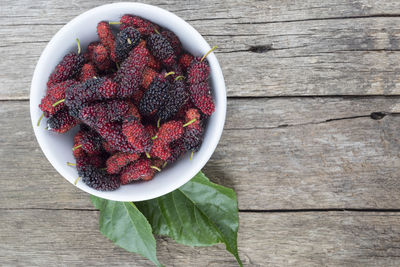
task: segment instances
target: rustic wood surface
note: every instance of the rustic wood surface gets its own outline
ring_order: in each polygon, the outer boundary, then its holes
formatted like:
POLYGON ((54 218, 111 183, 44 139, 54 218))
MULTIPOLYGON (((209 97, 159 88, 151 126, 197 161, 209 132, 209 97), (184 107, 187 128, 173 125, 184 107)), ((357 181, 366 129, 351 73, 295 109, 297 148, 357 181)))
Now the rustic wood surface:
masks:
MULTIPOLYGON (((168 9, 192 24, 210 44, 220 45, 217 55, 224 73, 229 97, 227 119, 221 142, 204 171, 215 182, 234 188, 237 192, 240 212, 239 251, 246 266, 322 266, 400 266, 400 53, 400 2, 395 0, 271 1, 144 1, 168 9)), ((29 114, 29 87, 35 64, 48 41, 62 26, 78 14, 108 1, 18 1, 2 0, 0 4, 0 102, 0 169, 0 265, 11 266, 152 266, 149 260, 119 249, 98 232, 98 213, 90 203, 88 195, 73 187, 58 174, 43 155, 33 134, 29 114)), ((206 248, 192 248, 179 245, 167 238, 158 238, 158 255, 161 261, 168 266, 236 266, 233 257, 227 253, 222 245, 206 248)))

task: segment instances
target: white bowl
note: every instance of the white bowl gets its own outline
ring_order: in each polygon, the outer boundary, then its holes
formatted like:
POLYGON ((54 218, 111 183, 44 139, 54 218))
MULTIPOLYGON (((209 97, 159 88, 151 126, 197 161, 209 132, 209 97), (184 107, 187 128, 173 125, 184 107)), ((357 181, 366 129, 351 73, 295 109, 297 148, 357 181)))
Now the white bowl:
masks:
MULTIPOLYGON (((46 83, 51 72, 67 52, 76 50, 75 38, 79 38, 82 47, 86 47, 91 42, 98 39, 96 32, 96 24, 102 20, 109 21, 118 21, 125 14, 132 14, 140 16, 171 30, 178 36, 184 48, 191 53, 197 56, 201 56, 210 50, 210 46, 196 30, 181 18, 159 7, 138 3, 115 3, 94 8, 76 17, 58 31, 48 44, 41 55, 35 69, 31 85, 30 100, 30 113, 35 135, 44 154, 57 171, 72 184, 78 176, 76 169, 65 164, 69 162, 75 162, 71 149, 73 145, 73 135, 78 130, 72 130, 66 134, 62 135, 45 130, 46 119, 44 119, 39 127, 36 124, 42 113, 38 106, 46 91, 46 83)), ((213 153, 218 143, 222 133, 226 114, 226 91, 222 71, 215 55, 211 53, 207 58, 209 63, 213 97, 215 102, 215 111, 208 121, 203 142, 199 152, 195 153, 193 158, 190 162, 188 153, 179 161, 166 168, 159 173, 150 181, 121 186, 117 191, 103 192, 92 189, 82 182, 78 182, 76 186, 86 192, 105 199, 120 201, 140 201, 155 198, 173 191, 187 182, 198 173, 207 162, 213 153)))

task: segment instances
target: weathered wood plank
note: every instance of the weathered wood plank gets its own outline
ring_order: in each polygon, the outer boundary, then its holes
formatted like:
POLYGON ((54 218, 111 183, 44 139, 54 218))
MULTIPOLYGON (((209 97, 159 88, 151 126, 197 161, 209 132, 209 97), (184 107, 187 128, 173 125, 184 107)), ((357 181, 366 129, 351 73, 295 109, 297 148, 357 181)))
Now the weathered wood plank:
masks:
MULTIPOLYGON (((398 234, 400 230, 400 214, 394 213, 323 212, 323 213, 240 213, 240 227, 238 239, 239 252, 246 266, 285 266, 289 265, 308 266, 395 266, 400 264, 400 254, 398 234)), ((48 210, 2 210, 0 217, 0 262, 7 266, 79 266, 83 264, 91 266, 153 266, 141 256, 129 253, 117 247, 98 232, 98 211, 48 210)), ((159 260, 167 266, 237 266, 232 256, 224 250, 222 245, 205 248, 192 248, 179 245, 167 238, 159 238, 157 249, 159 260)))
MULTIPOLYGON (((320 1, 313 1, 306 3, 289 3, 285 1, 261 2, 250 1, 244 2, 215 3, 210 1, 185 3, 186 8, 182 8, 178 2, 150 2, 167 8, 188 20, 209 42, 220 46, 218 57, 224 71, 229 96, 326 95, 387 95, 400 94, 400 88, 398 63, 400 59, 399 49, 400 33, 397 29, 400 24, 400 4, 396 1, 385 1, 379 4, 368 1, 343 1, 337 0, 328 4, 320 1)), ((24 99, 28 97, 31 77, 36 63, 46 44, 62 25, 84 10, 93 7, 93 3, 79 1, 72 4, 66 1, 47 2, 49 1, 30 2, 22 1, 15 5, 9 5, 0 12, 6 12, 0 19, 4 26, 0 31, 1 44, 0 53, 5 56, 0 63, 0 99, 24 99)))
MULTIPOLYGON (((372 112, 400 112, 399 98, 369 97, 355 99, 347 98, 292 98, 230 99, 228 103, 228 114, 225 130, 219 146, 204 170, 211 179, 219 183, 233 188, 237 191, 240 209, 293 209, 318 208, 398 208, 400 204, 399 192, 400 144, 399 140, 400 124, 400 117, 388 115, 380 120, 374 120, 369 117, 372 112)), ((0 149, 0 170, 0 206, 8 208, 92 208, 87 195, 72 186, 59 176, 43 155, 32 132, 28 110, 28 101, 10 101, 1 103, 0 114, 0 138, 2 145, 0 149)))

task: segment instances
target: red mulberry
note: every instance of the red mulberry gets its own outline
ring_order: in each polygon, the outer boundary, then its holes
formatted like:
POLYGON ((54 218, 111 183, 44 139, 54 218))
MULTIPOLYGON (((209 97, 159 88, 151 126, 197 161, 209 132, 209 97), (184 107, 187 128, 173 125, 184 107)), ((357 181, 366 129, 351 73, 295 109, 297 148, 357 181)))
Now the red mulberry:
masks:
POLYGON ((154 174, 154 173, 151 167, 151 161, 148 159, 140 159, 133 163, 132 163, 125 167, 121 173, 120 179, 122 184, 124 185, 144 178, 145 176, 148 180, 148 176, 150 176, 154 174))
POLYGON ((108 22, 101 21, 103 22, 99 22, 97 26, 97 32, 100 40, 102 44, 106 47, 110 54, 112 59, 115 61, 115 53, 114 55, 115 47, 115 38, 112 32, 108 22))
POLYGON ((140 86, 142 81, 143 76, 143 72, 148 62, 149 58, 149 53, 147 49, 139 46, 131 51, 127 59, 121 64, 121 67, 118 71, 115 80, 118 84, 118 96, 121 98, 131 97, 136 91, 140 90, 140 86))
POLYGON ((101 71, 104 71, 109 69, 113 63, 111 61, 109 52, 106 47, 102 44, 99 44, 99 45, 95 47, 93 54, 93 61, 98 69, 101 71))
POLYGON ((155 140, 160 140, 164 143, 168 144, 178 139, 182 136, 183 132, 183 126, 182 122, 178 121, 170 121, 161 125, 157 134, 157 139, 155 140))
POLYGON ((81 110, 79 118, 85 123, 91 127, 97 127, 98 124, 101 124, 106 122, 115 121, 121 120, 127 113, 129 109, 129 105, 127 101, 121 100, 108 100, 110 101, 101 102, 86 106, 81 110))
POLYGON ((92 63, 87 63, 83 65, 80 76, 80 80, 81 82, 85 82, 85 81, 94 77, 98 75, 97 74, 95 67, 92 63))
POLYGON ((207 80, 209 76, 210 69, 208 64, 207 61, 201 61, 197 58, 192 61, 192 62, 188 69, 188 83, 192 85, 193 84, 197 84, 199 83, 207 80))
POLYGON ((73 85, 77 84, 77 82, 73 80, 66 80, 68 81, 61 82, 50 87, 46 93, 46 97, 42 98, 41 103, 39 107, 44 113, 45 117, 48 117, 53 115, 58 111, 64 108, 66 103, 62 102, 54 107, 53 104, 60 100, 65 99, 65 92, 67 88, 73 85))
POLYGON ((123 16, 122 16, 120 21, 121 25, 120 29, 122 30, 128 27, 133 27, 139 31, 141 35, 146 36, 147 36, 155 32, 155 30, 159 30, 159 26, 154 24, 147 20, 143 18, 137 16, 129 15, 125 15, 123 16))
POLYGON ((209 116, 214 112, 215 108, 215 106, 212 97, 210 93, 210 88, 207 82, 202 82, 202 83, 191 85, 189 89, 191 99, 194 105, 201 110, 202 113, 208 116, 209 116))
POLYGON ((122 127, 122 131, 123 133, 126 137, 128 142, 134 146, 137 151, 142 152, 150 152, 152 144, 151 137, 147 131, 146 132, 145 128, 136 118, 132 117, 131 119, 125 120, 122 127))
POLYGON ((179 59, 179 64, 185 69, 189 67, 194 58, 192 55, 188 54, 183 54, 179 59))
POLYGON ((108 158, 106 163, 107 165, 107 172, 111 174, 118 174, 121 170, 124 167, 130 163, 136 161, 139 157, 139 155, 137 154, 126 153, 122 152, 119 152, 108 158))

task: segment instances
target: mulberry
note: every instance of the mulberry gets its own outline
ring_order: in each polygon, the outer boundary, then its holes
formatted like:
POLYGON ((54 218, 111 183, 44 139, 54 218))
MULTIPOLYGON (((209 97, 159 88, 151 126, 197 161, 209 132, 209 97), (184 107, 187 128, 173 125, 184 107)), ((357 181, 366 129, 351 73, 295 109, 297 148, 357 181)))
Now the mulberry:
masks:
POLYGON ((121 64, 121 67, 118 71, 115 80, 118 84, 118 97, 122 98, 131 97, 138 89, 139 91, 143 76, 143 72, 148 62, 149 58, 149 53, 147 49, 143 47, 138 46, 131 51, 127 59, 121 64))
POLYGON ((120 29, 122 30, 128 27, 133 27, 139 31, 142 36, 147 36, 155 32, 155 30, 159 31, 159 26, 154 24, 147 20, 143 18, 137 16, 129 15, 123 15, 120 20, 121 24, 120 29))
POLYGON ((93 52, 93 61, 98 69, 101 71, 103 71, 107 70, 111 67, 112 63, 108 49, 102 44, 98 44, 100 45, 96 46, 93 52))
POLYGON ((101 102, 86 106, 81 110, 79 118, 85 123, 91 127, 97 127, 97 125, 112 121, 117 121, 122 119, 127 113, 129 109, 129 105, 127 101, 121 100, 108 100, 110 101, 101 102))
POLYGON ((197 84, 199 83, 207 80, 209 76, 210 69, 208 63, 205 61, 201 61, 197 58, 192 61, 192 62, 188 69, 188 83, 191 84, 197 84))
POLYGON ((131 27, 127 27, 120 31, 117 36, 115 42, 115 54, 116 60, 117 62, 121 62, 128 57, 130 51, 136 46, 137 46, 140 40, 140 34, 135 28, 131 27))
POLYGON ((76 147, 76 149, 73 149, 73 154, 76 159, 85 156, 85 153, 83 149, 80 145, 82 143, 81 141, 84 134, 84 131, 80 130, 75 135, 73 139, 73 147, 76 147))
POLYGON ((185 69, 189 67, 194 58, 192 55, 186 53, 182 55, 179 59, 179 64, 185 69))
POLYGON ((172 87, 169 91, 165 100, 164 101, 163 105, 158 111, 158 116, 163 122, 168 120, 173 117, 174 117, 181 107, 185 104, 189 97, 186 88, 185 82, 181 80, 178 80, 173 83, 172 87))
POLYGON ((143 73, 143 77, 141 85, 143 88, 148 89, 148 88, 154 79, 158 74, 154 69, 147 67, 146 67, 143 73))
POLYGON ((61 102, 61 103, 55 106, 53 106, 53 104, 60 100, 65 99, 65 92, 67 88, 73 85, 77 84, 77 82, 73 80, 67 80, 54 85, 47 90, 46 95, 43 99, 42 97, 41 103, 39 107, 44 113, 45 117, 48 117, 53 115, 58 111, 64 108, 65 107, 65 103, 61 102))
POLYGON ((176 56, 180 55, 181 53, 181 49, 182 45, 178 37, 171 31, 167 30, 163 30, 161 33, 162 36, 167 39, 167 40, 170 44, 173 49, 176 56))
POLYGON ((164 123, 159 129, 156 140, 160 140, 164 143, 168 144, 182 137, 183 131, 183 126, 182 122, 178 121, 171 121, 164 123))
POLYGON ((90 187, 94 188, 95 190, 104 191, 112 191, 118 189, 120 186, 120 182, 118 176, 112 175, 107 174, 105 171, 100 170, 93 166, 89 165, 79 171, 78 173, 84 183, 90 187))
POLYGON ((93 78, 87 80, 83 83, 82 83, 68 87, 65 93, 65 103, 68 107, 71 115, 77 118, 79 117, 80 110, 89 103, 94 101, 101 100, 106 98, 111 97, 116 94, 116 84, 107 78, 93 78))
POLYGON ((132 163, 125 167, 121 173, 120 179, 122 184, 124 185, 144 178, 149 179, 149 176, 155 175, 151 167, 151 161, 148 159, 140 159, 133 163, 132 163))
POLYGON ((211 95, 210 94, 210 88, 207 82, 202 82, 202 83, 191 85, 189 89, 190 93, 190 96, 193 103, 197 108, 199 108, 202 113, 208 116, 212 115, 215 109, 215 106, 211 95))
POLYGON ((84 64, 81 71, 80 78, 79 78, 81 82, 85 82, 87 80, 96 76, 97 76, 97 73, 95 67, 92 63, 87 63, 85 64, 84 64))
POLYGON ((181 141, 180 139, 175 141, 170 144, 171 154, 169 158, 167 159, 167 163, 172 163, 178 160, 185 152, 185 147, 183 141, 181 141))
POLYGON ((172 47, 166 38, 159 34, 151 34, 147 40, 146 45, 150 52, 153 54, 155 58, 161 61, 165 66, 170 67, 174 64, 176 59, 173 48, 172 47))
POLYGON ((157 76, 152 82, 149 87, 149 88, 144 94, 140 102, 139 106, 139 110, 142 115, 149 115, 156 111, 157 109, 163 105, 166 96, 169 90, 170 85, 168 81, 167 81, 162 77, 157 76))
POLYGON ((200 148, 203 138, 203 131, 202 127, 198 126, 196 127, 185 127, 185 128, 182 139, 184 145, 186 150, 189 151, 195 151, 197 152, 200 148))
POLYGON ((103 22, 99 22, 97 26, 97 32, 100 40, 102 44, 106 47, 110 54, 114 62, 115 60, 115 53, 114 55, 115 47, 115 38, 112 32, 108 22, 101 21, 103 22))
POLYGON ((146 132, 145 127, 135 118, 133 117, 123 122, 122 131, 123 133, 126 137, 128 142, 133 145, 136 149, 137 151, 142 152, 150 152, 152 144, 151 137, 147 131, 146 132))
POLYGON ((168 143, 165 142, 165 140, 159 139, 158 137, 153 141, 153 145, 150 153, 151 157, 155 157, 160 159, 164 161, 171 157, 171 150, 168 144, 168 143))
POLYGON ((100 135, 105 139, 110 146, 111 149, 123 152, 133 153, 137 153, 136 149, 127 141, 125 136, 122 133, 122 125, 118 123, 114 122, 107 122, 109 123, 105 123, 98 125, 97 130, 100 135))
POLYGON ((100 154, 102 151, 102 138, 94 131, 87 131, 89 132, 84 132, 80 141, 80 144, 77 146, 81 145, 83 149, 87 154, 91 155, 96 154, 100 154))
POLYGON ((50 130, 53 131, 60 133, 64 133, 68 131, 74 127, 78 122, 78 120, 70 115, 69 116, 68 109, 64 108, 56 113, 48 119, 47 123, 50 130))
MULTIPOLYGON (((47 87, 49 88, 58 83, 71 79, 73 79, 79 74, 82 67, 84 63, 84 58, 81 54, 77 54, 77 53, 72 52, 64 56, 64 57, 60 63, 56 66, 54 70, 51 74, 47 83, 47 87)), ((79 49, 80 51, 80 46, 79 49)))
POLYGON ((106 163, 107 165, 107 172, 111 174, 118 174, 121 170, 124 167, 130 163, 136 161, 139 157, 139 155, 137 154, 126 153, 122 152, 119 152, 108 158, 106 163))

